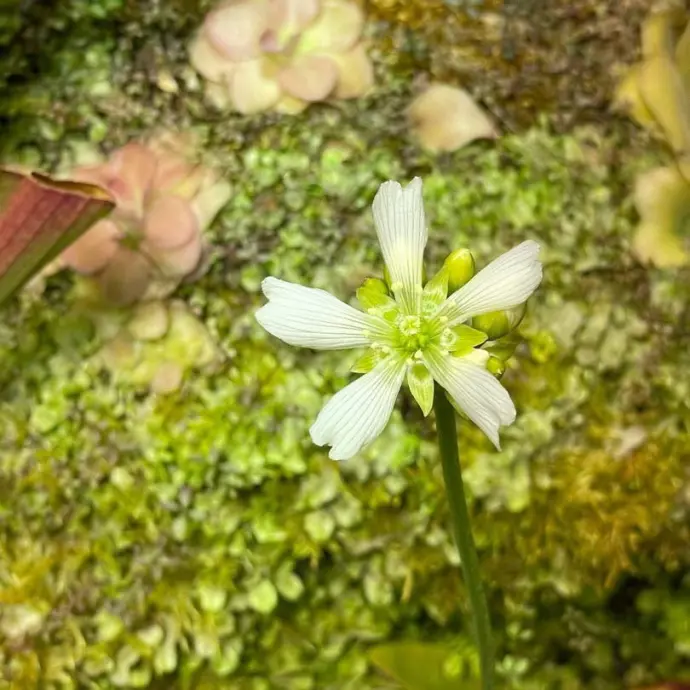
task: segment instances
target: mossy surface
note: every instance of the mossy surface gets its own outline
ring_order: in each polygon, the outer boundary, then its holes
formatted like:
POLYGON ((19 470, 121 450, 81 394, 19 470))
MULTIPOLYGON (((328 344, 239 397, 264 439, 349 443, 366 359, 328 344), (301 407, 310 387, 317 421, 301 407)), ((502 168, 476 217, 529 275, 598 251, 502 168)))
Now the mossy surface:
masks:
POLYGON ((32 88, 65 108, 27 107, 29 116, 5 141, 6 158, 65 169, 94 144, 108 150, 161 124, 192 129, 233 185, 233 197, 208 234, 214 246, 207 275, 176 292, 209 331, 224 357, 214 372, 188 373, 180 391, 163 397, 99 367, 96 333, 78 310, 78 292, 67 275, 52 278, 40 296, 28 292, 4 309, 0 335, 0 688, 226 688, 241 689, 381 688, 384 682, 367 661, 368 648, 380 642, 447 642, 471 673, 477 666, 469 639, 468 613, 449 530, 432 426, 404 394, 385 433, 361 456, 338 466, 311 444, 307 430, 324 401, 347 382, 354 355, 293 350, 265 334, 252 318, 267 274, 327 289, 350 301, 362 279, 382 272, 369 206, 380 181, 422 175, 430 227, 429 272, 455 247, 470 246, 481 265, 526 237, 542 242, 546 276, 521 328, 525 339, 503 380, 518 405, 518 421, 504 434, 504 450, 497 454, 477 429, 461 424, 460 446, 506 686, 522 690, 607 690, 682 675, 690 644, 685 622, 689 608, 687 467, 690 388, 686 349, 690 281, 684 272, 645 270, 629 253, 634 218, 627 195, 633 172, 646 164, 631 152, 627 128, 587 126, 558 134, 547 119, 501 139, 437 158, 422 154, 408 135, 402 114, 411 90, 406 71, 374 44, 380 86, 370 98, 343 105, 312 108, 296 119, 221 117, 203 104, 195 77, 185 68, 183 37, 195 24, 192 4, 180 2, 147 14, 113 8, 119 29, 65 45, 63 82, 34 81, 32 88), (82 65, 84 44, 95 56, 82 65))

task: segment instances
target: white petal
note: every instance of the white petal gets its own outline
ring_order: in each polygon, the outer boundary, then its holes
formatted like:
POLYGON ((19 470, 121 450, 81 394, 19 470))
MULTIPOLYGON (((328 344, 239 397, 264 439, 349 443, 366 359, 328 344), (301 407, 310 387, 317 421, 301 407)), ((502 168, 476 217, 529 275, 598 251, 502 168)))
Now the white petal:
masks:
POLYGON ((522 243, 499 257, 483 269, 466 284, 449 297, 439 310, 439 314, 448 317, 450 325, 454 325, 476 315, 515 307, 525 302, 538 286, 542 278, 542 265, 538 258, 540 247, 538 243, 530 240, 522 243))
POLYGON ((372 317, 365 314, 342 302, 328 292, 319 289, 311 288, 270 277, 262 281, 262 289, 269 302, 257 311, 256 319, 268 332, 291 345, 323 350, 344 349, 366 346, 371 342, 365 334, 372 325, 372 317))
POLYGON ((328 444, 332 446, 329 457, 335 460, 345 460, 350 458, 378 436, 387 424, 391 414, 406 371, 405 361, 394 359, 386 359, 370 372, 350 384, 333 396, 321 411, 310 430, 312 439, 315 444, 321 446, 328 444))
POLYGON ((470 359, 432 353, 425 355, 425 361, 433 377, 443 388, 447 390, 466 415, 485 433, 498 449, 500 450, 499 427, 512 424, 515 420, 516 412, 514 405, 508 393, 495 378, 483 366, 479 366, 470 359))
POLYGON ((398 182, 388 181, 381 185, 373 201, 372 209, 378 237, 394 291, 404 305, 412 309, 421 291, 422 279, 423 254, 427 239, 427 234, 422 195, 422 180, 417 176, 403 189, 398 182))

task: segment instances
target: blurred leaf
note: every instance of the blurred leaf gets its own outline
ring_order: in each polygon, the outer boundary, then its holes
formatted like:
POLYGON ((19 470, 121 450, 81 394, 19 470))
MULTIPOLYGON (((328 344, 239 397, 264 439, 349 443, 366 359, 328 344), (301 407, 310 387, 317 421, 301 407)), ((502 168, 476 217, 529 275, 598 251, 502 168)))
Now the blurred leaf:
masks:
POLYGON ((106 193, 96 186, 64 181, 55 181, 46 176, 35 173, 28 175, 0 169, 0 303, 4 301, 76 240, 98 220, 104 217, 112 210, 114 203, 106 193))
POLYGON ((679 69, 672 59, 666 56, 660 56, 647 60, 641 67, 638 78, 638 86, 644 103, 662 129, 669 144, 677 152, 683 152, 690 149, 690 98, 679 69))
POLYGON ((687 222, 690 215, 690 185, 677 166, 670 166, 646 171, 638 176, 635 183, 635 204, 640 216, 640 221, 633 239, 634 252, 642 262, 648 262, 660 267, 670 267, 682 265, 688 261, 688 253, 684 246, 687 222))
POLYGON ((372 649, 369 655, 372 662, 408 690, 477 690, 480 686, 479 679, 461 679, 461 662, 447 646, 410 642, 403 642, 381 645, 372 649))

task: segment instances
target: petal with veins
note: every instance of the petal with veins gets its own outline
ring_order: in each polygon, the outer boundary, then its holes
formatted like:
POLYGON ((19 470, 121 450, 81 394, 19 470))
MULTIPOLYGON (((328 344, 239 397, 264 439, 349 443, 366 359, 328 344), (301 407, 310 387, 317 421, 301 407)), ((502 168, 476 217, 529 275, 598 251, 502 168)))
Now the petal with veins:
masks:
POLYGON ((427 239, 427 233, 422 195, 422 180, 418 177, 404 188, 397 182, 389 181, 381 185, 373 201, 372 207, 377 233, 385 263, 389 271, 392 289, 409 313, 417 312, 421 298, 422 282, 423 255, 427 239))
POLYGON ((540 247, 537 242, 528 240, 500 256, 479 272, 466 284, 450 296, 440 307, 438 315, 447 317, 451 326, 462 322, 473 316, 495 311, 513 308, 525 302, 538 286, 542 278, 542 265, 538 258, 540 247))
POLYGON ((370 339, 367 334, 368 330, 375 326, 375 319, 342 302, 328 292, 315 288, 311 288, 270 277, 262 281, 262 289, 269 302, 257 311, 256 317, 259 323, 271 334, 292 345, 322 350, 356 348, 370 345, 370 339))
POLYGON ((465 413, 489 438, 496 447, 500 450, 499 427, 512 424, 516 415, 515 407, 508 393, 494 377, 483 367, 473 362, 470 358, 447 356, 432 351, 425 354, 424 360, 434 378, 453 398, 457 404, 465 413))
POLYGON ((332 446, 329 457, 335 460, 345 460, 351 458, 379 435, 388 422, 405 375, 406 366, 404 361, 393 358, 388 358, 375 367, 372 371, 347 386, 332 397, 322 410, 310 430, 312 439, 315 444, 321 446, 328 444, 332 446))

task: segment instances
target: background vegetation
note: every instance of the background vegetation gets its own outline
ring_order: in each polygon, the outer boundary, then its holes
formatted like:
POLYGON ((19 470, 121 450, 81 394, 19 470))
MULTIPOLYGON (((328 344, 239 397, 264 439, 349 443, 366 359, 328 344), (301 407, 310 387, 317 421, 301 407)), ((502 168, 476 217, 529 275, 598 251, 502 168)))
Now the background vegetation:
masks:
POLYGON ((224 356, 214 372, 191 372, 178 392, 157 397, 128 376, 127 367, 105 371, 96 355, 100 344, 67 275, 53 277, 41 294, 29 291, 5 309, 0 326, 0 688, 233 688, 238 690, 395 687, 370 662, 368 652, 380 643, 436 643, 423 652, 471 678, 475 664, 431 428, 410 401, 402 399, 386 432, 363 456, 338 466, 310 443, 307 428, 325 399, 345 383, 351 362, 346 355, 293 350, 268 337, 253 320, 261 278, 268 274, 326 288, 349 300, 362 278, 381 272, 369 205, 380 181, 423 176, 430 227, 430 261, 437 264, 452 247, 470 246, 482 264, 527 237, 542 242, 546 276, 522 328, 525 340, 504 379, 520 411, 498 454, 474 427, 462 425, 460 441, 506 686, 515 689, 606 690, 683 676, 690 649, 688 438, 690 388, 687 348, 690 283, 687 270, 643 268, 629 253, 635 218, 628 196, 634 174, 661 155, 644 137, 604 108, 611 81, 599 65, 634 58, 636 6, 619 9, 604 3, 559 3, 532 20, 526 3, 505 8, 500 33, 486 34, 491 7, 421 2, 416 10, 383 0, 368 6, 377 88, 368 98, 334 106, 316 106, 293 118, 224 116, 206 106, 186 57, 186 43, 207 5, 196 1, 142 2, 73 0, 64 4, 18 3, 24 15, 3 33, 1 143, 5 159, 51 170, 67 168, 94 146, 108 151, 161 125, 194 132, 232 185, 232 198, 212 228, 213 257, 207 274, 175 293, 203 323, 224 356), (463 82, 497 115, 505 136, 440 157, 422 153, 408 133, 404 112, 416 81, 430 74, 463 82), (573 28, 594 39, 573 57, 561 41, 573 28), (549 57, 561 59, 560 72, 539 71, 549 57))

